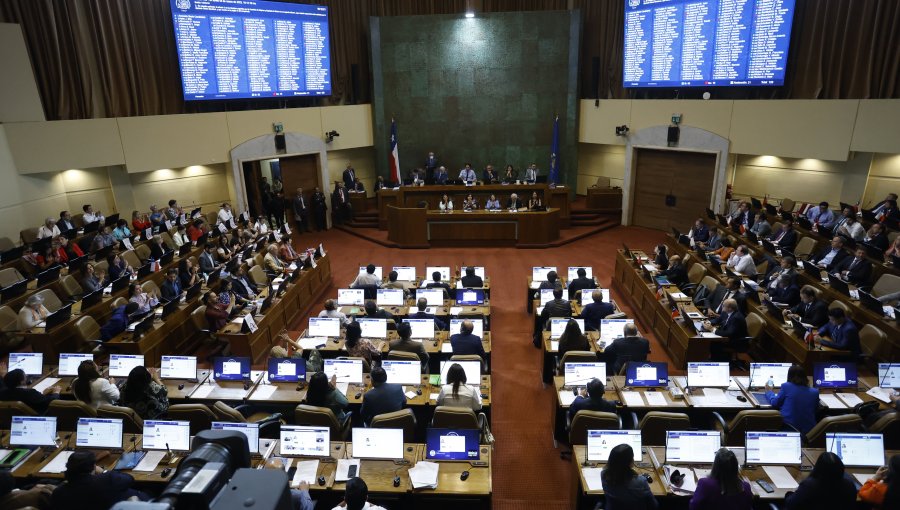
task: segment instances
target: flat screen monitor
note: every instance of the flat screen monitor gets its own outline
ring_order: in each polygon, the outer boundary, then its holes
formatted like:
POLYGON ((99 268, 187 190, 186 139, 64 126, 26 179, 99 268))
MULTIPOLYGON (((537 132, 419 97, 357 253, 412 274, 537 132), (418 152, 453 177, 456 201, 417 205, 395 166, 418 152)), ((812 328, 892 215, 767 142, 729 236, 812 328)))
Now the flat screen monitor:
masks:
POLYGON ((719 431, 667 431, 665 456, 667 464, 678 463, 712 463, 716 453, 721 447, 721 437, 719 431))
POLYGON ((623 87, 670 87, 783 86, 785 77, 795 0, 750 0, 738 2, 719 0, 696 2, 685 0, 656 1, 625 0, 624 30, 623 87))
MULTIPOLYGON (((379 280, 383 280, 383 266, 375 266, 374 276, 379 280)), ((359 274, 367 274, 367 266, 359 266, 359 274)))
POLYGON ((397 281, 416 281, 417 277, 416 272, 416 266, 394 266, 392 269, 397 272, 397 281))
POLYGON ((404 291, 401 289, 377 289, 376 300, 376 304, 379 306, 403 306, 404 302, 404 291))
POLYGON ((550 335, 552 339, 557 339, 561 337, 570 320, 574 320, 578 325, 581 332, 585 333, 585 326, 584 319, 578 318, 552 318, 550 324, 550 335))
POLYGON ((668 366, 666 362, 638 362, 634 361, 628 363, 626 367, 626 386, 633 387, 664 387, 668 385, 668 366))
MULTIPOLYGON (((554 289, 541 289, 539 298, 540 300, 540 306, 544 306, 555 298, 553 294, 554 289)), ((562 295, 561 299, 568 301, 569 299, 569 294, 567 289, 562 289, 562 295)))
POLYGON ((250 379, 251 375, 251 361, 249 357, 214 357, 213 378, 217 381, 245 381, 250 379))
POLYGON ((84 361, 93 361, 93 354, 87 353, 60 353, 59 358, 58 371, 58 375, 62 377, 77 377, 79 365, 84 361))
POLYGON ((752 432, 748 431, 745 436, 746 464, 769 465, 801 465, 801 453, 802 444, 800 432, 752 432))
POLYGON ((851 362, 829 362, 825 363, 815 363, 813 370, 813 378, 815 387, 822 388, 856 388, 858 384, 857 377, 857 367, 855 363, 851 362))
POLYGON ((308 334, 309 337, 328 337, 335 338, 340 337, 340 319, 336 318, 322 317, 309 317, 308 334))
POLYGON ((616 339, 624 336, 624 327, 629 324, 634 324, 634 319, 601 319, 600 332, 600 336, 602 341, 609 343, 616 339))
POLYGON ((402 385, 416 385, 421 384, 421 363, 418 361, 392 360, 383 360, 382 367, 385 371, 387 375, 387 383, 402 385))
POLYGON ((846 467, 879 467, 885 465, 885 454, 882 434, 854 433, 826 433, 826 447, 827 451, 834 453, 840 457, 846 467))
POLYGON ((164 379, 197 379, 197 358, 193 356, 162 355, 160 365, 160 377, 164 379))
POLYGON ((587 460, 595 462, 607 462, 611 451, 615 447, 621 444, 627 444, 631 446, 634 456, 634 460, 639 463, 642 459, 642 443, 640 430, 587 430, 587 460))
POLYGON ((352 457, 363 459, 387 459, 398 460, 403 459, 403 429, 381 428, 353 428, 351 432, 352 436, 352 457))
POLYGON ((143 436, 142 447, 146 450, 161 450, 184 451, 190 450, 190 422, 186 421, 156 420, 145 420, 143 427, 143 436))
POLYGON ((532 271, 532 281, 538 282, 542 282, 547 280, 547 274, 554 270, 554 272, 558 269, 554 266, 533 266, 532 271))
POLYGON ((457 289, 456 292, 455 299, 458 306, 480 306, 484 304, 485 300, 485 292, 481 289, 457 289))
POLYGON ((214 422, 212 424, 212 430, 223 430, 240 432, 246 436, 250 453, 259 453, 259 423, 225 422, 214 422))
POLYGON ((112 377, 127 377, 131 371, 133 369, 138 366, 144 366, 144 355, 110 354, 109 359, 109 375, 112 377))
POLYGON ((692 388, 713 387, 728 387, 731 383, 729 362, 689 362, 687 373, 687 385, 692 388))
POLYGON ((411 338, 420 339, 433 339, 435 335, 435 325, 433 319, 403 319, 403 322, 410 325, 411 334, 411 338))
POLYGON ((39 352, 18 353, 14 352, 9 354, 8 366, 8 370, 20 369, 24 371, 26 375, 41 375, 43 371, 43 353, 39 352))
POLYGON ((356 321, 359 325, 361 330, 361 336, 365 338, 386 338, 387 334, 387 319, 367 318, 357 318, 356 321))
POLYGON ((427 281, 433 281, 433 276, 435 272, 440 272, 441 281, 446 282, 450 282, 451 272, 449 266, 427 266, 425 269, 424 279, 427 281))
POLYGON ((596 378, 605 383, 606 377, 606 363, 602 362, 566 362, 564 368, 564 384, 567 386, 586 386, 592 380, 596 378))
POLYGON ((300 456, 325 457, 330 455, 330 431, 329 427, 307 426, 280 425, 280 433, 279 450, 281 455, 288 456, 300 456))
POLYGON ((435 289, 416 289, 416 300, 425 298, 428 306, 443 306, 444 302, 444 290, 439 288, 435 289))
POLYGON ((452 337, 452 335, 459 334, 461 325, 465 320, 470 320, 473 324, 473 330, 472 334, 479 337, 479 338, 483 338, 483 319, 470 319, 452 318, 450 321, 449 329, 449 333, 452 337))
POLYGON ((900 389, 900 363, 878 363, 878 376, 879 386, 883 388, 894 389, 900 389))
POLYGON ((459 364, 463 369, 466 375, 466 384, 470 386, 480 386, 481 372, 481 363, 478 361, 441 361, 440 365, 441 375, 441 384, 447 384, 447 374, 450 368, 454 364, 459 364))
POLYGON ((749 384, 750 388, 761 388, 766 386, 767 382, 771 381, 774 387, 780 388, 783 383, 787 381, 787 375, 788 371, 792 365, 791 363, 750 363, 750 373, 749 384))
POLYGON ((324 362, 324 371, 329 380, 334 376, 337 383, 345 383, 358 384, 363 382, 363 369, 362 360, 338 359, 326 359, 324 362))
POLYGON ((269 382, 278 383, 282 382, 287 383, 295 383, 306 380, 306 361, 302 358, 269 358, 267 366, 267 374, 269 382))
POLYGON ((602 297, 602 301, 607 303, 610 302, 610 289, 583 289, 581 295, 581 305, 586 306, 593 303, 593 290, 600 290, 602 297))
POLYGON ((588 266, 568 266, 567 281, 571 282, 579 277, 577 273, 579 269, 584 269, 586 274, 585 277, 591 279, 589 278, 593 278, 592 267, 588 266))
POLYGON ((426 460, 447 461, 471 461, 480 459, 480 450, 479 445, 480 431, 475 429, 456 429, 430 428, 426 431, 426 460))
POLYGON ((11 420, 11 425, 9 442, 10 446, 56 446, 57 428, 57 417, 28 416, 13 416, 11 420))
POLYGON ((123 442, 123 424, 122 419, 108 418, 85 418, 83 417, 78 419, 76 427, 76 447, 87 448, 108 448, 117 449, 122 448, 123 442))
POLYGON ((363 306, 365 301, 363 289, 338 289, 337 305, 342 306, 363 306))

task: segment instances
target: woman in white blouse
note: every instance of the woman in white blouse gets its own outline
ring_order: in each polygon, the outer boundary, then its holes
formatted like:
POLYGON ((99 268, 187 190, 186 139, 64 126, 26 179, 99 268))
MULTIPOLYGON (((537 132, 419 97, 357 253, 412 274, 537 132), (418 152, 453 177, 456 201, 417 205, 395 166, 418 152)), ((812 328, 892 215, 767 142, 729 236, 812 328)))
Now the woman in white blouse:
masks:
POLYGON ((465 371, 459 363, 452 364, 447 373, 446 382, 442 387, 437 400, 437 405, 468 408, 476 412, 482 410, 482 402, 479 388, 466 385, 467 380, 465 371))
POLYGON ((29 330, 37 326, 40 322, 45 320, 50 313, 47 308, 43 305, 44 300, 42 296, 38 295, 30 295, 25 304, 20 310, 18 316, 18 329, 24 331, 29 330))
POLYGON ((157 297, 154 293, 145 293, 140 285, 136 283, 130 285, 129 291, 130 301, 139 304, 139 313, 146 313, 150 311, 152 307, 158 305, 159 301, 157 297))
POLYGON ((453 211, 453 202, 449 198, 447 194, 444 194, 441 199, 439 203, 439 209, 442 211, 453 211))
POLYGON ((87 404, 96 409, 101 405, 106 404, 114 405, 119 399, 120 394, 113 378, 108 380, 101 377, 98 368, 94 362, 90 360, 86 360, 81 362, 78 368, 78 377, 72 382, 72 389, 76 399, 87 404))

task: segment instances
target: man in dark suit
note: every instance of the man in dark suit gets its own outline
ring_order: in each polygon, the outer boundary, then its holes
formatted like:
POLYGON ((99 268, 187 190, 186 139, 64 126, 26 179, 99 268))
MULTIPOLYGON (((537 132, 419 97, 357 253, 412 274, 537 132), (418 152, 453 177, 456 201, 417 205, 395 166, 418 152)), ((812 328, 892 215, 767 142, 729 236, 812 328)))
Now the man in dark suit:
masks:
POLYGON ((516 210, 525 207, 522 201, 521 201, 516 193, 512 193, 507 203, 507 209, 512 210, 516 210))
POLYGON ((843 350, 848 350, 853 354, 854 358, 860 354, 860 341, 858 331, 853 321, 846 317, 844 310, 840 308, 833 308, 828 311, 829 322, 822 326, 815 337, 815 341, 821 345, 843 350))
POLYGON ((345 189, 344 183, 338 182, 332 195, 332 208, 334 215, 333 220, 338 224, 348 221, 352 218, 352 207, 350 203, 349 198, 345 189))
POLYGON ((365 193, 365 187, 361 180, 357 177, 353 185, 350 189, 351 191, 359 193, 365 193))
POLYGON ((872 271, 872 266, 866 257, 866 250, 862 247, 857 247, 854 257, 845 258, 834 270, 841 278, 850 282, 857 286, 868 286, 872 271))
POLYGON ((592 302, 582 309, 581 316, 585 323, 585 329, 591 331, 599 331, 602 319, 614 313, 615 309, 612 304, 603 301, 603 295, 601 290, 597 289, 592 292, 592 302))
POLYGON ((712 361, 731 361, 728 352, 744 348, 747 344, 747 325, 745 317, 738 309, 737 301, 733 299, 726 299, 723 305, 721 315, 703 324, 706 331, 712 331, 718 336, 728 338, 727 342, 715 342, 709 343, 712 361))
POLYGON ((724 285, 718 285, 707 300, 707 317, 716 317, 721 314, 725 301, 729 299, 733 299, 737 302, 739 311, 746 312, 746 297, 741 290, 742 283, 740 278, 730 277, 724 285))
POLYGON ((482 278, 476 275, 474 267, 470 266, 465 268, 465 275, 461 277, 462 286, 465 288, 480 288, 484 286, 482 278))
POLYGON ((572 316, 572 307, 569 301, 562 298, 563 294, 563 290, 561 286, 557 286, 553 291, 554 299, 546 303, 540 315, 540 321, 541 329, 546 329, 550 318, 567 318, 572 316))
POLYGON ((577 278, 570 281, 568 286, 569 296, 574 299, 575 293, 587 289, 593 289, 597 288, 596 281, 592 278, 586 278, 586 270, 580 267, 577 271, 577 278))
POLYGON ((832 240, 829 247, 823 250, 811 258, 810 262, 824 269, 830 273, 834 271, 837 266, 841 264, 844 259, 851 255, 844 249, 844 238, 836 235, 832 240))
POLYGON ((215 271, 218 267, 213 254, 215 249, 214 245, 212 243, 208 243, 204 246, 204 250, 199 257, 199 269, 202 274, 207 275, 215 271))
POLYGON ((774 289, 768 289, 766 295, 768 299, 775 303, 787 304, 789 308, 797 305, 800 301, 800 294, 798 286, 794 283, 790 281, 789 277, 785 276, 780 276, 776 281, 776 285, 774 289))
POLYGON ((50 402, 59 398, 60 390, 59 384, 46 389, 43 393, 29 387, 26 383, 26 375, 22 369, 13 369, 6 374, 3 379, 5 388, 0 391, 0 401, 4 401, 13 402, 18 401, 23 403, 32 409, 38 414, 45 414, 50 402))
POLYGON ((390 342, 389 347, 390 351, 394 351, 411 352, 417 354, 421 362, 423 371, 427 368, 428 364, 429 356, 424 347, 423 342, 411 340, 411 326, 404 322, 397 325, 397 333, 399 338, 390 342))
POLYGON ((167 301, 175 300, 180 298, 182 291, 178 275, 178 269, 174 268, 169 268, 166 273, 166 278, 160 289, 162 298, 167 301))
POLYGON ((72 220, 72 216, 70 212, 66 210, 60 212, 60 216, 57 222, 57 226, 61 232, 65 232, 76 228, 72 220))
POLYGON ((616 413, 616 407, 615 403, 604 399, 605 388, 603 382, 596 378, 594 378, 581 390, 580 395, 575 398, 568 411, 568 423, 570 423, 577 413, 582 410, 616 413))
POLYGON ((244 265, 239 265, 237 269, 233 274, 231 279, 232 283, 232 289, 234 293, 244 299, 249 300, 255 299, 258 291, 258 289, 248 276, 244 265))
POLYGON ((399 384, 387 383, 387 375, 383 368, 377 366, 371 369, 371 373, 372 389, 365 393, 360 412, 365 424, 369 425, 374 417, 378 415, 398 411, 404 407, 406 400, 403 389, 399 384))
POLYGON ((785 249, 792 250, 796 242, 796 233, 794 229, 792 220, 784 220, 782 227, 779 231, 772 234, 769 238, 770 241, 778 247, 785 249))
POLYGON ((309 215, 309 210, 308 205, 303 196, 303 188, 297 188, 295 196, 292 201, 292 207, 298 232, 310 231, 308 219, 309 215))
POLYGON ((553 289, 560 285, 558 281, 558 275, 556 271, 549 271, 547 274, 547 280, 541 283, 539 289, 553 289))
POLYGON ((377 307, 376 301, 370 299, 365 301, 364 307, 366 314, 366 318, 370 318, 391 320, 395 320, 393 315, 385 310, 377 307))
POLYGON ((823 326, 828 320, 827 313, 828 309, 826 303, 818 299, 816 291, 811 285, 804 285, 800 291, 800 303, 789 310, 785 310, 783 313, 786 317, 797 320, 805 324, 809 324, 817 328, 823 326))
POLYGON ((74 510, 110 508, 117 503, 133 498, 142 501, 147 501, 151 498, 146 494, 133 488, 134 480, 130 474, 114 470, 102 471, 96 465, 96 454, 90 450, 80 450, 75 452, 67 459, 65 476, 66 482, 58 487, 51 496, 51 508, 65 508, 74 510))
POLYGON ((870 210, 871 213, 877 216, 880 213, 885 209, 889 207, 889 202, 892 201, 896 203, 898 195, 894 193, 889 193, 885 199, 875 204, 870 210))
POLYGON ((451 336, 450 341, 453 355, 457 355, 478 354, 484 361, 486 357, 481 338, 473 334, 474 324, 469 319, 463 321, 460 327, 460 333, 451 336))
POLYGON ((746 202, 741 202, 737 210, 729 216, 729 224, 733 226, 736 225, 743 226, 748 230, 753 226, 754 216, 750 209, 750 204, 746 202))
MULTIPOLYGON (((433 315, 426 312, 427 306, 427 301, 424 297, 417 300, 417 312, 409 315, 409 318, 414 319, 432 319, 436 328, 440 330, 447 330, 447 324, 442 320, 433 315)), ((398 327, 398 335, 399 333, 399 325, 398 327)))
POLYGON ((446 184, 448 178, 448 174, 445 167, 441 166, 434 170, 434 177, 435 184, 442 185, 446 184))
POLYGON ((632 324, 625 324, 623 331, 624 337, 615 339, 612 344, 606 347, 602 355, 608 365, 612 370, 611 374, 615 376, 628 361, 646 361, 650 348, 649 340, 645 338, 638 336, 637 328, 632 324))
MULTIPOLYGON (((437 179, 435 172, 438 167, 438 160, 433 152, 429 152, 426 158, 424 163, 424 167, 426 171, 426 178, 433 178, 437 179)), ((446 181, 446 171, 443 173, 445 174, 444 181, 446 181)))
POLYGON ((348 162, 345 169, 342 174, 342 180, 345 186, 348 190, 353 188, 356 181, 356 176, 355 171, 352 167, 352 165, 348 162))
POLYGON ((867 234, 863 240, 865 244, 872 246, 882 252, 886 251, 889 245, 889 241, 885 232, 885 228, 880 222, 872 225, 867 234))
POLYGON ((449 283, 445 282, 441 280, 441 276, 442 276, 440 271, 434 271, 432 274, 432 280, 426 284, 426 288, 432 289, 433 288, 439 288, 444 289, 444 294, 445 300, 449 298, 451 290, 449 283))
POLYGON ((483 182, 486 184, 493 184, 499 182, 499 177, 494 169, 493 165, 488 164, 485 168, 483 175, 483 182))

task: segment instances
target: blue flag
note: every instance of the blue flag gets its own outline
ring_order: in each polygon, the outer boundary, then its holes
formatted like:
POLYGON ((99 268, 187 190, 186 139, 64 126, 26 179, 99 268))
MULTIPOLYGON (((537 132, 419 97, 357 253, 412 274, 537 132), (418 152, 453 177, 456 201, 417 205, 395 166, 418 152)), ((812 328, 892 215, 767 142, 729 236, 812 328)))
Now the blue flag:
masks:
POLYGON ((548 179, 549 183, 555 184, 559 182, 560 173, 559 162, 559 118, 557 114, 554 120, 550 160, 549 178, 548 179))

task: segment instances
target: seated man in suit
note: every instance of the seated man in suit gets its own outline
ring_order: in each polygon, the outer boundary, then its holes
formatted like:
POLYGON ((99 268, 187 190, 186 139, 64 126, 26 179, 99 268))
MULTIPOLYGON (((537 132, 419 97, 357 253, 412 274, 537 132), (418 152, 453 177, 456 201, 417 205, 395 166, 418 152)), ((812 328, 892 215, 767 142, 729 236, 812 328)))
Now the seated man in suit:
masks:
POLYGON ((862 241, 866 234, 865 228, 859 220, 852 214, 846 218, 845 221, 834 230, 835 235, 840 236, 849 240, 857 241, 862 241))
POLYGON ((793 248, 796 243, 797 238, 795 230, 793 228, 793 220, 784 220, 782 224, 782 228, 778 231, 769 236, 769 240, 778 247, 784 249, 793 250, 793 248))
POLYGON ((442 276, 440 271, 434 271, 431 276, 432 276, 432 280, 426 284, 426 288, 432 289, 433 288, 440 288, 444 290, 444 295, 445 299, 449 298, 451 290, 449 283, 442 281, 442 276))
POLYGON ((774 289, 769 288, 763 296, 775 303, 787 304, 789 308, 796 306, 800 301, 800 294, 798 286, 794 283, 786 276, 779 276, 776 280, 776 285, 774 289))
POLYGON ((708 317, 713 318, 718 317, 722 312, 726 300, 732 299, 737 302, 738 308, 742 312, 746 310, 746 296, 741 290, 742 284, 740 278, 735 277, 731 277, 726 280, 725 285, 720 285, 716 287, 707 299, 706 304, 708 317))
POLYGON ((25 372, 21 369, 17 368, 9 371, 3 378, 4 387, 0 392, 0 401, 14 402, 18 401, 23 403, 32 409, 38 414, 44 414, 46 411, 51 401, 59 398, 60 390, 60 385, 55 385, 46 389, 43 393, 31 388, 26 384, 27 380, 25 372))
POLYGON ((595 378, 587 383, 586 387, 581 389, 580 395, 576 397, 570 406, 567 415, 569 425, 578 412, 582 410, 616 413, 616 406, 615 402, 604 400, 605 387, 601 380, 595 378))
POLYGON ((755 221, 749 231, 752 232, 759 238, 763 238, 771 234, 772 230, 771 225, 768 221, 765 213, 761 211, 755 215, 755 221))
POLYGON ((434 178, 435 184, 439 185, 443 185, 447 183, 448 177, 447 169, 443 166, 439 166, 434 172, 434 178))
POLYGON ((857 247, 854 257, 847 257, 835 268, 834 272, 838 274, 841 278, 859 287, 868 286, 872 271, 872 266, 870 261, 866 257, 866 250, 862 247, 857 247))
POLYGON ((757 271, 755 262, 746 245, 740 245, 735 250, 727 262, 726 266, 736 273, 748 276, 752 278, 757 275, 757 271))
POLYGON ((130 474, 120 471, 103 469, 96 465, 96 453, 91 450, 80 450, 72 453, 66 462, 65 483, 57 487, 51 496, 51 508, 65 508, 75 510, 90 508, 103 509, 111 508, 117 503, 129 500, 142 501, 147 501, 151 499, 149 495, 134 488, 134 479, 130 474))
POLYGON ((810 262, 830 273, 834 271, 837 266, 841 264, 844 259, 850 256, 848 252, 844 249, 844 238, 840 236, 836 236, 831 240, 830 247, 826 248, 814 256, 810 258, 810 262))
POLYGON ((424 372, 428 365, 429 355, 425 350, 423 342, 411 340, 411 326, 404 322, 397 325, 397 333, 399 338, 390 342, 389 347, 390 351, 412 352, 418 355, 424 372))
POLYGON ((638 336, 637 328, 632 324, 625 324, 623 331, 624 336, 616 339, 610 345, 605 348, 602 355, 611 371, 612 375, 618 374, 622 367, 629 361, 646 361, 650 348, 649 340, 645 338, 638 336))
MULTIPOLYGON (((267 248, 267 252, 264 258, 264 267, 267 272, 275 274, 276 277, 285 274, 289 271, 288 267, 278 256, 278 248, 276 244, 270 244, 267 248)), ((209 248, 209 243, 205 246, 209 248)), ((203 269, 201 264, 201 266, 201 272, 203 269)))
POLYGON ((862 241, 866 244, 874 247, 883 252, 887 250, 889 243, 889 241, 885 232, 885 227, 879 223, 874 223, 871 227, 862 241))
POLYGON ((680 286, 688 283, 687 271, 681 261, 681 257, 677 255, 674 255, 669 258, 669 267, 663 273, 669 281, 671 283, 677 286, 680 286))
POLYGON ((160 289, 162 298, 167 301, 170 301, 180 299, 183 288, 181 288, 178 273, 178 269, 174 268, 169 268, 166 273, 166 278, 160 289))
POLYGON ((898 199, 898 195, 895 193, 888 193, 885 199, 875 204, 870 211, 873 215, 877 215, 876 216, 889 207, 891 201, 896 202, 898 199))
POLYGON ((690 236, 695 243, 704 243, 709 240, 710 230, 706 225, 704 219, 698 218, 695 223, 691 230, 690 236))
POLYGON ((833 211, 830 210, 828 202, 823 201, 816 207, 810 207, 806 215, 808 220, 811 222, 816 230, 820 228, 826 230, 830 230, 833 226, 835 222, 835 217, 833 211))
POLYGON ((364 307, 366 315, 366 318, 371 318, 391 320, 395 320, 394 316, 389 312, 385 310, 378 307, 375 300, 370 299, 365 301, 364 307))
POLYGON ((796 265, 796 260, 791 256, 786 256, 776 263, 774 258, 767 256, 766 259, 769 263, 770 267, 774 266, 766 275, 761 284, 762 287, 768 289, 774 289, 778 278, 785 277, 789 279, 791 283, 796 283, 797 276, 796 265))
POLYGON ((818 344, 836 349, 847 350, 851 352, 855 359, 860 353, 860 343, 858 331, 855 324, 845 314, 843 309, 839 308, 833 308, 828 310, 829 322, 819 328, 814 340, 818 344))
POLYGON ((615 313, 615 309, 612 304, 603 301, 603 295, 601 290, 598 289, 593 291, 591 296, 593 302, 587 305, 582 309, 581 318, 584 319, 585 329, 589 331, 599 331, 601 322, 607 316, 615 313))
POLYGON ((483 175, 483 180, 484 184, 494 184, 499 182, 499 176, 492 165, 488 164, 485 168, 483 175))
POLYGON ((546 329, 549 324, 549 319, 558 317, 565 318, 571 317, 573 312, 570 301, 562 298, 563 294, 563 288, 559 284, 553 291, 554 299, 546 303, 540 315, 540 322, 542 329, 546 329))
POLYGON ((414 319, 432 319, 434 322, 435 328, 439 330, 447 330, 447 324, 442 320, 433 315, 426 312, 428 306, 426 298, 419 298, 417 301, 417 312, 409 315, 409 318, 414 319))
POLYGON ((597 288, 596 281, 592 278, 586 278, 586 270, 580 267, 577 271, 577 278, 576 278, 569 282, 568 290, 570 298, 574 299, 575 295, 577 291, 583 291, 587 289, 593 289, 597 288))
POLYGON ((481 277, 478 276, 475 272, 475 268, 471 266, 467 266, 465 270, 465 275, 461 277, 462 286, 465 288, 480 288, 484 286, 484 283, 481 277))
POLYGON ((399 289, 404 291, 404 298, 409 296, 412 283, 408 281, 399 281, 397 271, 391 270, 388 275, 388 281, 382 285, 382 288, 389 289, 399 289))
POLYGON ((722 312, 719 316, 703 323, 703 330, 714 332, 717 336, 728 338, 727 342, 710 342, 711 360, 716 361, 730 361, 728 350, 736 350, 746 347, 748 340, 746 317, 739 311, 737 301, 733 299, 728 299, 723 302, 722 312))
POLYGON ((364 422, 368 427, 374 417, 381 414, 389 413, 401 410, 405 406, 406 400, 402 386, 391 383, 387 383, 387 375, 384 369, 380 366, 376 366, 371 369, 372 388, 363 395, 363 401, 360 412, 364 422))
POLYGON ((783 313, 786 318, 797 320, 804 324, 809 324, 817 328, 823 326, 828 320, 828 309, 826 303, 818 299, 815 288, 809 285, 804 285, 800 291, 800 302, 789 310, 784 310, 783 313))
POLYGON ((738 209, 729 215, 728 222, 731 226, 737 225, 741 226, 745 229, 749 229, 752 228, 754 216, 750 209, 750 203, 743 201, 745 202, 740 202, 738 209))
POLYGON ((480 356, 484 362, 486 358, 486 353, 483 347, 481 338, 473 334, 474 326, 472 320, 464 320, 460 326, 460 333, 451 336, 450 341, 453 355, 459 355, 476 354, 480 356))
POLYGON ((513 210, 517 210, 521 209, 525 207, 524 203, 521 201, 516 193, 512 193, 507 203, 507 209, 512 211, 513 210))
POLYGON ((251 300, 256 299, 258 290, 256 285, 248 276, 246 266, 242 264, 240 264, 232 275, 232 291, 238 296, 246 300, 251 300))

